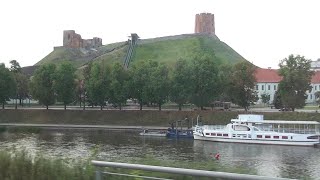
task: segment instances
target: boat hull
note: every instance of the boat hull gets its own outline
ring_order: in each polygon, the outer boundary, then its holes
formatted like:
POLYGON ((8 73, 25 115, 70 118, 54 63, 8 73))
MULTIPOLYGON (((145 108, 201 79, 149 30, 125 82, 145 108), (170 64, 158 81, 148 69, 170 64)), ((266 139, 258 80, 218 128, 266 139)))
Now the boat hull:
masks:
POLYGON ((200 135, 194 133, 194 140, 201 140, 218 142, 237 143, 257 144, 261 144, 276 145, 281 145, 300 146, 314 146, 314 145, 319 143, 319 141, 293 141, 275 140, 265 140, 247 139, 229 138, 208 137, 207 137, 200 135))

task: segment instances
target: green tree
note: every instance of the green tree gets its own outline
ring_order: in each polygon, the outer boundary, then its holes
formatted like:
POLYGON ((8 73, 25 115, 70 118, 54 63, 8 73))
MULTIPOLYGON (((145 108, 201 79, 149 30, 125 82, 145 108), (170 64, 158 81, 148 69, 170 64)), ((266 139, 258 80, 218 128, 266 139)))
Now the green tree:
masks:
POLYGON ((191 74, 190 65, 186 62, 188 61, 184 60, 180 59, 181 60, 178 60, 172 72, 171 81, 170 95, 170 99, 174 102, 178 104, 180 110, 182 109, 182 105, 186 103, 187 103, 191 96, 191 90, 192 90, 190 85, 191 79, 191 74))
POLYGON ((275 93, 273 103, 275 108, 277 109, 281 109, 283 107, 280 94, 279 90, 278 89, 275 93))
POLYGON ((311 90, 312 86, 310 84, 311 79, 314 72, 310 70, 311 66, 311 60, 305 59, 303 56, 297 55, 298 56, 290 55, 281 61, 279 65, 280 66, 279 75, 283 77, 279 84, 279 89, 282 102, 285 108, 290 108, 293 112, 295 108, 300 108, 304 107, 305 103, 305 99, 307 98, 306 91, 311 90))
POLYGON ((254 90, 256 81, 254 73, 255 71, 255 67, 247 61, 243 61, 238 63, 234 65, 231 76, 230 76, 229 95, 231 98, 232 102, 242 107, 247 111, 249 106, 258 100, 257 92, 254 90))
POLYGON ((54 80, 54 88, 57 95, 57 100, 64 103, 64 108, 66 111, 66 106, 72 102, 74 101, 75 96, 76 80, 75 82, 76 77, 75 72, 76 69, 73 67, 71 63, 65 62, 60 65, 55 72, 54 80))
POLYGON ((28 83, 29 85, 29 80, 26 75, 23 74, 21 70, 20 64, 15 60, 10 61, 11 66, 10 69, 10 70, 14 75, 15 80, 17 85, 15 97, 16 103, 15 107, 17 110, 17 99, 19 99, 19 105, 22 105, 22 100, 28 97, 29 95, 29 90, 28 83))
POLYGON ((165 103, 168 97, 169 93, 169 76, 168 78, 169 71, 166 65, 164 64, 160 64, 153 67, 151 68, 155 69, 151 72, 150 81, 148 84, 150 91, 151 89, 151 94, 153 95, 149 96, 149 100, 153 103, 157 104, 159 108, 159 110, 161 110, 161 106, 165 103))
POLYGON ((202 109, 203 111, 203 107, 207 105, 220 95, 219 88, 220 84, 219 79, 219 72, 217 67, 218 65, 214 60, 207 56, 203 56, 201 57, 197 57, 192 60, 192 66, 190 74, 191 76, 191 81, 190 83, 192 90, 191 102, 202 109))
POLYGON ((219 66, 219 69, 222 69, 219 72, 220 86, 218 87, 219 89, 220 94, 218 98, 218 101, 223 102, 230 102, 231 100, 231 98, 229 94, 228 93, 230 89, 231 81, 230 76, 231 78, 233 67, 233 66, 229 64, 223 64, 219 66))
POLYGON ((269 103, 270 99, 270 94, 264 93, 262 94, 261 95, 261 99, 264 104, 265 104, 269 103))
POLYGON ((11 60, 10 63, 11 64, 10 71, 16 73, 21 73, 21 69, 22 71, 20 64, 19 65, 18 61, 14 60, 11 60))
POLYGON ((94 103, 95 103, 100 106, 101 111, 102 110, 105 104, 105 103, 108 99, 110 88, 110 67, 106 66, 102 63, 94 63, 90 71, 90 77, 88 82, 88 86, 86 88, 89 97, 93 104, 94 103))
POLYGON ((0 102, 2 105, 2 109, 4 109, 4 106, 7 100, 9 100, 9 98, 15 95, 16 91, 16 85, 14 77, 12 73, 6 68, 4 64, 0 64, 0 102))
POLYGON ((17 97, 19 100, 19 104, 20 106, 24 104, 22 104, 22 100, 23 100, 29 97, 29 85, 30 81, 28 77, 25 75, 21 73, 18 73, 14 75, 15 77, 17 88, 16 93, 17 91, 17 97))
POLYGON ((122 110, 122 106, 125 105, 128 98, 129 91, 128 87, 129 75, 128 73, 120 63, 115 63, 112 68, 111 74, 110 93, 110 97, 109 102, 116 106, 118 106, 120 110, 122 110))
POLYGON ((142 60, 143 61, 138 61, 133 63, 132 67, 130 69, 130 74, 131 78, 130 83, 130 97, 131 97, 138 100, 140 106, 140 110, 142 110, 142 105, 148 103, 149 99, 150 99, 148 95, 150 95, 148 88, 148 84, 150 81, 151 74, 152 68, 155 64, 154 62, 150 60, 146 61, 142 60))
POLYGON ((53 85, 54 83, 54 78, 56 67, 54 64, 47 64, 38 68, 35 73, 32 79, 30 84, 31 90, 31 94, 33 98, 39 100, 39 103, 45 105, 47 110, 49 105, 53 105, 55 102, 55 94, 53 85))

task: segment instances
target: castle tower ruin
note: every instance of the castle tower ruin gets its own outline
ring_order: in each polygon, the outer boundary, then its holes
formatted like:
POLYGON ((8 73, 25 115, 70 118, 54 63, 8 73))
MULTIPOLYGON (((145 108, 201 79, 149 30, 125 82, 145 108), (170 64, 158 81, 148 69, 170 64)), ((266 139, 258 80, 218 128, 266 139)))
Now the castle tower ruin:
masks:
POLYGON ((208 13, 203 13, 199 14, 196 14, 195 19, 195 33, 203 33, 215 35, 215 27, 214 18, 214 14, 208 13))
POLYGON ((88 49, 93 48, 97 48, 101 46, 102 46, 102 39, 97 37, 95 37, 92 39, 82 39, 81 35, 74 32, 76 31, 73 30, 65 30, 63 33, 63 47, 74 48, 84 48, 88 49))

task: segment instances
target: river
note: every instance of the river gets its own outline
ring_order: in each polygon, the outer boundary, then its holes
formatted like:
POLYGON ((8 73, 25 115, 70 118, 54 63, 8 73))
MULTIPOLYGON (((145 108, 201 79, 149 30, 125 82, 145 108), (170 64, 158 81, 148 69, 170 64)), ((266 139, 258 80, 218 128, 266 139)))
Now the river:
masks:
POLYGON ((258 175, 304 179, 320 179, 320 149, 311 147, 282 146, 274 145, 259 145, 228 143, 221 143, 201 141, 189 139, 168 139, 164 137, 143 137, 138 135, 138 132, 132 131, 83 130, 69 130, 65 129, 55 130, 42 130, 39 134, 25 133, 15 133, 5 132, 0 134, 0 147, 9 151, 13 149, 26 150, 33 155, 39 153, 54 157, 63 157, 69 159, 85 159, 91 157, 97 148, 100 149, 96 155, 99 160, 114 160, 118 158, 143 158, 146 154, 155 158, 163 160, 169 159, 183 162, 200 161, 198 162, 211 161, 217 161, 212 158, 212 154, 219 152, 221 156, 219 162, 222 166, 231 167, 240 167, 249 170, 254 170, 258 175))

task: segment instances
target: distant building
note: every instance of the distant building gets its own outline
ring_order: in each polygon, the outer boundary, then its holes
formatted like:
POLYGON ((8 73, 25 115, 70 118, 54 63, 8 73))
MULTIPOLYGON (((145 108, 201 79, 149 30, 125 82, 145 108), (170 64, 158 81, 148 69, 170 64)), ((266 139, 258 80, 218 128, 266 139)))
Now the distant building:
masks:
POLYGON ((280 82, 282 78, 278 75, 278 71, 274 69, 269 68, 267 69, 258 68, 255 73, 256 81, 256 86, 255 88, 258 93, 259 101, 258 99, 258 104, 262 103, 261 96, 263 94, 268 94, 270 95, 270 99, 269 104, 273 103, 275 92, 277 91, 279 82, 280 82))
POLYGON ((311 69, 315 71, 319 71, 320 69, 320 58, 318 59, 316 60, 318 61, 312 61, 311 64, 311 69))
MULTIPOLYGON (((282 77, 278 75, 278 70, 269 68, 267 69, 258 68, 255 73, 256 81, 256 86, 255 88, 258 93, 259 99, 256 103, 260 104, 262 103, 261 96, 263 94, 268 94, 270 95, 270 99, 269 103, 272 104, 274 99, 275 92, 277 91, 280 80, 281 81, 282 77)), ((311 80, 311 82, 312 90, 306 92, 307 96, 306 103, 316 103, 315 92, 320 91, 320 71, 315 71, 315 73, 311 80)))

